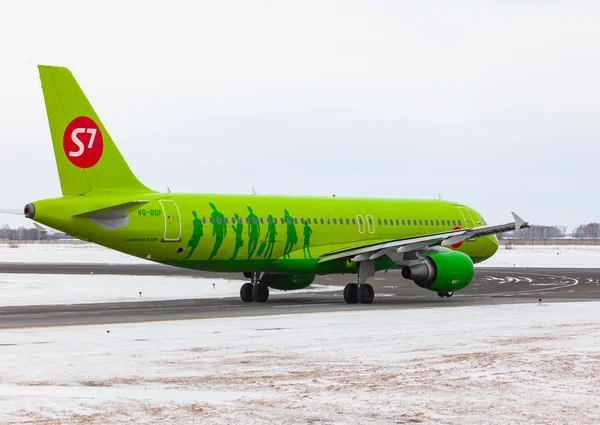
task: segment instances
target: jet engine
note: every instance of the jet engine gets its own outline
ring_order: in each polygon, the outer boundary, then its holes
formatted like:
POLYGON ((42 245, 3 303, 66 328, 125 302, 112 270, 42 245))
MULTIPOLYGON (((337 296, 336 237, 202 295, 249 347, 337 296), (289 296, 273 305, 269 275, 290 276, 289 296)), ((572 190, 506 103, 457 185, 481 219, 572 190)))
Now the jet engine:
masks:
POLYGON ((407 266, 402 269, 402 276, 406 279, 414 281, 417 285, 426 289, 438 292, 450 292, 464 288, 471 282, 474 270, 473 263, 469 256, 459 251, 444 251, 425 254, 423 262, 412 266, 407 266))

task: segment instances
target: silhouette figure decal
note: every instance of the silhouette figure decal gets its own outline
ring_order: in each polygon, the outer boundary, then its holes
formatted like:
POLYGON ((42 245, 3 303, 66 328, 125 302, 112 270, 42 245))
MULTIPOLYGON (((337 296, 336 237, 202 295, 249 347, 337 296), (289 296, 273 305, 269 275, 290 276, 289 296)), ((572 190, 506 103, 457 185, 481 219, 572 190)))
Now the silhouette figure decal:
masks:
POLYGON ((311 228, 308 224, 308 221, 304 220, 304 227, 303 231, 304 237, 303 251, 305 260, 307 258, 307 254, 308 252, 308 257, 312 259, 312 256, 310 252, 310 238, 313 232, 311 228))
POLYGON ((193 232, 191 237, 188 242, 187 247, 191 247, 191 249, 184 259, 185 260, 189 259, 192 255, 197 247, 201 239, 204 234, 203 223, 198 217, 196 211, 191 211, 194 217, 193 224, 193 232))
POLYGON ((271 258, 273 251, 277 233, 275 220, 272 215, 269 215, 267 220, 268 226, 267 235, 266 233, 265 240, 267 243, 266 249, 264 255, 265 258, 271 258))
POLYGON ((284 209, 284 221, 287 227, 286 232, 287 230, 286 237, 286 243, 283 254, 283 258, 290 258, 290 254, 292 250, 294 245, 298 242, 298 239, 295 224, 293 219, 290 215, 287 209, 284 209))
POLYGON ((212 221, 213 227, 213 232, 212 234, 215 238, 215 243, 212 251, 209 257, 209 262, 216 255, 225 237, 227 232, 227 228, 224 215, 218 211, 214 204, 211 202, 209 204, 213 210, 211 214, 212 221))
POLYGON ((251 207, 247 205, 247 208, 250 214, 247 218, 248 228, 248 239, 249 237, 248 246, 248 259, 251 259, 257 246, 260 235, 260 226, 258 218, 254 213, 251 207))
MULTIPOLYGON (((246 218, 248 242, 248 257, 249 261, 254 256, 268 259, 272 258, 278 233, 277 228, 279 219, 269 214, 266 222, 267 228, 264 238, 258 248, 261 232, 260 226, 261 221, 250 206, 246 206, 249 213, 246 218)), ((218 253, 227 235, 228 221, 212 202, 208 202, 212 210, 210 217, 214 242, 213 248, 208 260, 212 260, 218 253)), ((290 214, 288 210, 284 208, 284 213, 280 223, 286 225, 286 241, 281 258, 289 259, 292 251, 298 243, 297 222, 290 214)), ((191 211, 194 218, 192 234, 187 244, 190 250, 184 258, 186 260, 191 258, 204 235, 204 226, 206 222, 205 218, 200 219, 196 211, 191 211)), ((235 234, 234 247, 230 261, 235 260, 244 244, 244 220, 236 212, 231 219, 231 228, 235 234)), ((302 226, 303 243, 302 247, 304 259, 313 259, 310 249, 310 242, 313 231, 307 220, 301 220, 302 226)))
POLYGON ((232 225, 232 229, 234 230, 236 236, 234 250, 233 254, 230 260, 235 260, 237 256, 239 250, 243 245, 243 225, 242 221, 237 213, 235 215, 235 221, 236 225, 232 225))

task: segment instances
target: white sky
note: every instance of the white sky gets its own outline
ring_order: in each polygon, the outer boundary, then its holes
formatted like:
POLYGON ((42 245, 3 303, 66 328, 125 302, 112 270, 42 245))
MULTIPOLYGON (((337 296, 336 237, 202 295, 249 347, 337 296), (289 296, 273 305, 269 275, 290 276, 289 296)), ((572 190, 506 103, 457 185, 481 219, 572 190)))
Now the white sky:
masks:
MULTIPOLYGON (((250 193, 253 184, 260 193, 385 197, 442 198, 470 204, 492 223, 509 221, 513 210, 534 224, 562 224, 571 228, 583 222, 599 221, 600 197, 596 194, 600 127, 600 4, 596 2, 488 1, 232 1, 110 1, 105 2, 51 1, 2 3, 0 21, 0 208, 21 209, 28 201, 61 195, 36 64, 69 66, 137 176, 156 190, 169 186, 175 192, 250 193)), ((29 225, 25 218, 2 216, 0 222, 29 225)))

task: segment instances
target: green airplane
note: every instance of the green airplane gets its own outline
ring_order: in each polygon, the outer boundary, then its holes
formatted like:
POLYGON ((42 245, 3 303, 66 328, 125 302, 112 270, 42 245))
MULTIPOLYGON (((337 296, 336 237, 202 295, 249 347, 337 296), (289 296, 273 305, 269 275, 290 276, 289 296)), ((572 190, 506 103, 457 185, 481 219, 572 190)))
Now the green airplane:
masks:
POLYGON ((378 271, 398 268, 404 278, 445 298, 470 284, 475 264, 489 258, 499 249, 496 234, 528 227, 527 223, 513 213, 514 223, 489 226, 478 212, 462 204, 439 200, 376 199, 329 197, 191 194, 160 193, 147 187, 136 178, 70 71, 66 67, 38 66, 63 197, 39 200, 25 206, 24 213, 27 218, 85 240, 137 257, 172 266, 215 272, 242 273, 250 281, 241 287, 240 295, 243 302, 266 302, 270 289, 295 290, 309 286, 317 275, 349 273, 357 277, 343 289, 346 303, 372 303, 375 289, 366 281, 378 271))

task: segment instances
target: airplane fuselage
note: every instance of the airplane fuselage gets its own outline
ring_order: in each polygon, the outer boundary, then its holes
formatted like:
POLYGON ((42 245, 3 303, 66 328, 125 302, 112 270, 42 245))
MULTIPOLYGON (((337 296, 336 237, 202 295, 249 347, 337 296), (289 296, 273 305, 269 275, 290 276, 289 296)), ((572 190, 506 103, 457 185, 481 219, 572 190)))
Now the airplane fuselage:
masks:
MULTIPOLYGON (((259 271, 285 273, 356 273, 356 264, 346 261, 319 263, 319 257, 325 253, 356 246, 449 231, 454 229, 480 226, 485 223, 481 215, 473 209, 460 204, 439 200, 411 200, 245 195, 218 195, 170 194, 149 193, 123 198, 118 195, 63 197, 34 202, 36 221, 86 240, 138 257, 162 263, 199 270, 229 272, 259 271), (106 214, 95 217, 78 217, 80 213, 124 203, 133 203, 128 208, 127 217, 116 218, 106 214)), ((451 248, 469 255, 474 263, 484 261, 496 252, 498 245, 495 235, 466 241, 451 248)), ((394 263, 385 257, 377 262, 377 270, 393 267, 394 263)))

